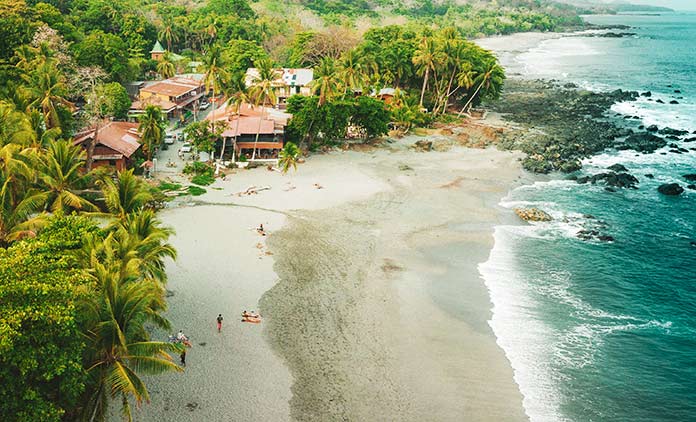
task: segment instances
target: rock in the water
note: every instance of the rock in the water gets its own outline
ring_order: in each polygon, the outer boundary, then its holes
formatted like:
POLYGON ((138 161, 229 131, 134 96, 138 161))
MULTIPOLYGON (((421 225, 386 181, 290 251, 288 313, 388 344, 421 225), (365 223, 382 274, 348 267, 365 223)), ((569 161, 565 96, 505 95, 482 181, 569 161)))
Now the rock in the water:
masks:
POLYGON ((667 135, 673 135, 680 136, 687 135, 689 132, 687 130, 683 130, 675 129, 668 127, 666 127, 661 129, 657 132, 660 134, 667 135))
POLYGON ((659 129, 657 125, 649 125, 646 130, 649 132, 658 132, 659 129))
POLYGON ((628 136, 625 140, 623 144, 617 145, 617 149, 623 150, 630 149, 640 152, 647 153, 653 152, 667 145, 667 142, 662 138, 651 133, 646 132, 642 133, 638 133, 628 136))
POLYGON ((681 194, 685 191, 684 190, 679 184, 675 183, 672 183, 668 184, 664 184, 658 187, 658 192, 659 192, 664 195, 672 196, 676 196, 681 194))
POLYGON ((527 221, 539 221, 543 222, 548 221, 552 221, 553 219, 549 214, 543 211, 536 208, 515 208, 514 211, 522 220, 527 221))
POLYGON ((675 90, 674 89, 674 93, 681 93, 681 90, 677 90, 679 89, 675 90))
POLYGON ((655 102, 662 104, 664 104, 664 101, 660 99, 659 99, 655 102))
POLYGON ((649 173, 644 175, 646 176, 645 177, 650 179, 654 179, 654 175, 649 173))
POLYGON ((696 190, 696 185, 694 184, 690 184, 686 186, 688 187, 687 188, 691 190, 696 190))
POLYGON ((618 163, 611 166, 607 167, 608 170, 611 170, 618 173, 619 172, 627 172, 628 170, 626 167, 618 163))
POLYGON ((651 91, 646 91, 648 92, 644 92, 640 94, 641 96, 646 97, 651 97, 652 95, 651 91))
POLYGON ((675 105, 680 103, 676 100, 671 100, 669 104, 675 105))
POLYGON ((696 181, 696 174, 686 174, 682 176, 685 179, 689 181, 696 181))

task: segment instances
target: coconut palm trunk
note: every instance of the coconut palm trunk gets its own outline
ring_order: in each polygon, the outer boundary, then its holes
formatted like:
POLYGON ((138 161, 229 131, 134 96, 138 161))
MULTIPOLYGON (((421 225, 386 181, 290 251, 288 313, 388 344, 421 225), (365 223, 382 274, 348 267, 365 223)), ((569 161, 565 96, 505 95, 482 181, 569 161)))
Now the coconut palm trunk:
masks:
POLYGON ((425 69, 424 80, 421 92, 419 104, 421 108, 423 107, 423 103, 425 91, 427 86, 429 75, 429 67, 425 69))
POLYGON ((462 109, 460 111, 458 114, 458 117, 462 117, 460 116, 465 112, 471 103, 476 97, 487 80, 485 78, 479 85, 475 92, 474 93, 469 99, 462 109))
POLYGON ((90 139, 89 144, 87 150, 87 154, 85 166, 88 172, 92 169, 94 158, 94 152, 97 142, 99 132, 101 128, 101 122, 102 121, 98 120, 95 127, 94 135, 92 139, 90 139))

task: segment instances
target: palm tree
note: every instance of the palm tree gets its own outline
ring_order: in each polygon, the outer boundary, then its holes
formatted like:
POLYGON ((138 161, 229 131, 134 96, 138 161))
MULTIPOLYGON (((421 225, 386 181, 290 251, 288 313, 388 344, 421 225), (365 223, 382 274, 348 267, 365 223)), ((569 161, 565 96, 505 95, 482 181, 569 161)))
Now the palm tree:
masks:
POLYGON ((139 118, 140 121, 138 130, 140 134, 140 137, 147 150, 148 160, 152 160, 153 151, 155 146, 159 146, 162 142, 164 136, 162 112, 159 106, 149 105, 145 108, 145 112, 139 118))
POLYGON ((166 241, 175 232, 170 228, 162 226, 154 211, 142 208, 137 211, 129 213, 117 225, 115 237, 121 245, 121 249, 134 251, 138 270, 141 277, 163 284, 168 280, 165 269, 165 258, 176 259, 176 250, 166 241))
POLYGON ((318 105, 321 106, 336 96, 340 90, 340 83, 338 75, 338 71, 335 60, 329 57, 325 57, 320 60, 319 64, 314 73, 314 79, 310 84, 313 94, 319 97, 318 105))
MULTIPOLYGON (((212 101, 215 102, 218 93, 221 89, 223 82, 229 79, 228 72, 222 67, 221 58, 221 49, 216 45, 211 45, 204 57, 204 66, 206 70, 203 81, 208 92, 212 92, 212 101)), ((213 119, 212 124, 212 132, 214 132, 215 121, 213 119)), ((217 103, 213 105, 216 107, 217 103)))
POLYGON ((392 65, 395 78, 395 87, 398 88, 403 80, 412 76, 413 72, 413 64, 411 60, 411 57, 407 49, 403 47, 398 47, 389 51, 391 52, 389 59, 392 65))
MULTIPOLYGON (((17 111, 13 105, 4 101, 0 101, 0 145, 9 143, 13 143, 21 145, 28 145, 34 137, 34 132, 32 127, 32 123, 27 116, 27 114, 17 111)), ((40 122, 43 126, 43 121, 40 122)))
POLYGON ((175 30, 173 20, 170 18, 165 18, 163 21, 163 25, 162 29, 158 32, 158 38, 165 40, 167 44, 167 48, 168 52, 172 52, 172 42, 178 41, 178 37, 175 30))
POLYGON ((498 64, 496 60, 492 59, 484 63, 483 71, 478 74, 473 81, 473 85, 478 85, 477 89, 469 98, 467 102, 458 114, 459 117, 468 108, 481 92, 484 92, 479 97, 487 97, 496 98, 500 95, 505 77, 503 68, 498 64))
MULTIPOLYGON (((233 145, 232 161, 234 161, 235 155, 237 136, 241 113, 241 106, 250 101, 245 82, 245 75, 240 73, 232 75, 229 82, 225 85, 225 94, 228 98, 228 107, 235 107, 237 117, 236 122, 235 135, 233 140, 234 146, 233 145)), ((222 160, 224 156, 226 141, 223 140, 223 143, 220 156, 222 160)))
POLYGON ((273 63, 269 58, 260 59, 255 62, 257 73, 251 81, 252 85, 249 91, 249 96, 257 107, 261 105, 261 113, 259 117, 259 122, 252 155, 252 160, 254 160, 262 122, 264 119, 264 106, 267 104, 274 105, 277 101, 277 97, 274 88, 275 81, 280 77, 279 72, 273 67, 273 63))
POLYGON ((341 81, 344 87, 344 97, 349 89, 352 91, 363 89, 366 84, 366 76, 362 66, 354 50, 348 50, 343 56, 341 60, 339 73, 341 81))
POLYGON ((171 58, 172 57, 170 53, 166 52, 163 56, 161 60, 157 64, 157 71, 163 79, 167 79, 173 77, 176 73, 176 67, 173 62, 171 58))
POLYGON ((60 126, 60 122, 58 112, 60 106, 70 107, 72 105, 64 98, 67 93, 63 77, 53 64, 47 62, 39 65, 34 72, 23 76, 27 84, 26 89, 27 96, 31 99, 29 106, 31 108, 40 108, 44 116, 44 120, 47 128, 51 128, 60 126))
MULTIPOLYGON (((158 314, 166 305, 161 284, 138 280, 137 270, 132 268, 124 274, 121 270, 122 263, 115 259, 112 251, 107 251, 107 259, 101 261, 94 259, 90 264, 91 272, 97 286, 96 294, 90 296, 90 300, 83 303, 83 314, 87 320, 86 338, 88 342, 87 369, 89 380, 83 412, 85 420, 105 420, 109 399, 120 399, 122 413, 127 420, 132 421, 129 399, 134 399, 136 403, 149 402, 149 392, 139 374, 156 374, 184 370, 175 364, 170 354, 179 352, 182 347, 166 342, 150 341, 144 323, 150 322, 168 330, 169 324, 158 314)), ((106 238, 107 247, 113 240, 106 238)))
POLYGON ((417 68, 417 73, 424 76, 424 77, 419 104, 421 108, 423 105, 424 96, 430 74, 434 73, 444 59, 444 54, 440 52, 435 41, 430 37, 424 36, 412 59, 413 63, 417 68))
POLYGON ((84 153, 80 147, 74 146, 67 141, 59 141, 50 144, 45 154, 41 156, 39 163, 39 184, 47 195, 45 208, 53 212, 60 211, 65 212, 73 210, 84 210, 93 211, 97 208, 87 200, 81 197, 77 192, 84 186, 84 177, 79 173, 84 164, 84 153))
POLYGON ((300 156, 300 152, 299 148, 295 144, 291 142, 287 142, 282 149, 279 154, 279 164, 283 173, 287 173, 291 167, 297 170, 297 160, 300 156))
POLYGON ((101 182, 106 207, 110 214, 116 216, 118 220, 123 220, 130 214, 140 210, 153 198, 151 193, 146 189, 142 180, 135 176, 132 169, 118 172, 117 177, 115 182, 110 179, 106 179, 101 182))

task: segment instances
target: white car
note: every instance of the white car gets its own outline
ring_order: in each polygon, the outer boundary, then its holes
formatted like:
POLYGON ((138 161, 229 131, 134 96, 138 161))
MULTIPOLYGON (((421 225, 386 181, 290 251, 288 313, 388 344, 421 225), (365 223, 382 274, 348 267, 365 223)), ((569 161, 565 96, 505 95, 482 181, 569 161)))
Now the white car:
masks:
POLYGON ((210 105, 210 103, 208 102, 202 102, 199 106, 199 110, 206 110, 210 105))
POLYGON ((181 152, 184 153, 188 153, 192 151, 192 147, 191 143, 186 142, 184 143, 183 143, 181 148, 180 149, 181 152))
POLYGON ((176 135, 172 134, 166 134, 165 138, 164 139, 164 143, 170 145, 175 143, 176 135))

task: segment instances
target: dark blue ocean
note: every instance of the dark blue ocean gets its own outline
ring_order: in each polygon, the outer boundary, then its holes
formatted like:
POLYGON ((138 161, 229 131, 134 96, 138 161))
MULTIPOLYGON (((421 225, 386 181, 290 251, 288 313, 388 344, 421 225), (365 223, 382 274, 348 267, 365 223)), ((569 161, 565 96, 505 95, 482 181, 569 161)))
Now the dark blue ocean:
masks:
MULTIPOLYGON (((515 371, 515 377, 524 396, 525 408, 532 421, 696 421, 696 248, 690 243, 696 241, 696 191, 687 189, 680 197, 667 197, 656 192, 659 184, 676 182, 686 188, 684 174, 696 173, 696 150, 682 155, 670 153, 665 149, 646 156, 629 151, 609 151, 585 161, 584 174, 598 173, 614 163, 624 164, 640 181, 639 189, 608 193, 603 186, 579 185, 558 175, 557 180, 539 182, 513 190, 500 204, 505 207, 536 206, 554 215, 556 221, 528 226, 497 226, 496 242, 489 261, 479 267, 491 293, 494 309, 491 324, 515 371), (577 232, 589 223, 616 239, 612 243, 578 240, 577 232)), ((600 38, 574 35, 546 41, 517 57, 517 62, 526 77, 558 79, 596 90, 624 89, 653 92, 653 97, 615 105, 610 117, 618 113, 641 117, 633 123, 696 131, 696 14, 664 14, 657 16, 588 16, 591 23, 631 25, 636 36, 621 38, 600 38)), ((696 142, 677 142, 686 149, 696 147, 696 142)))

